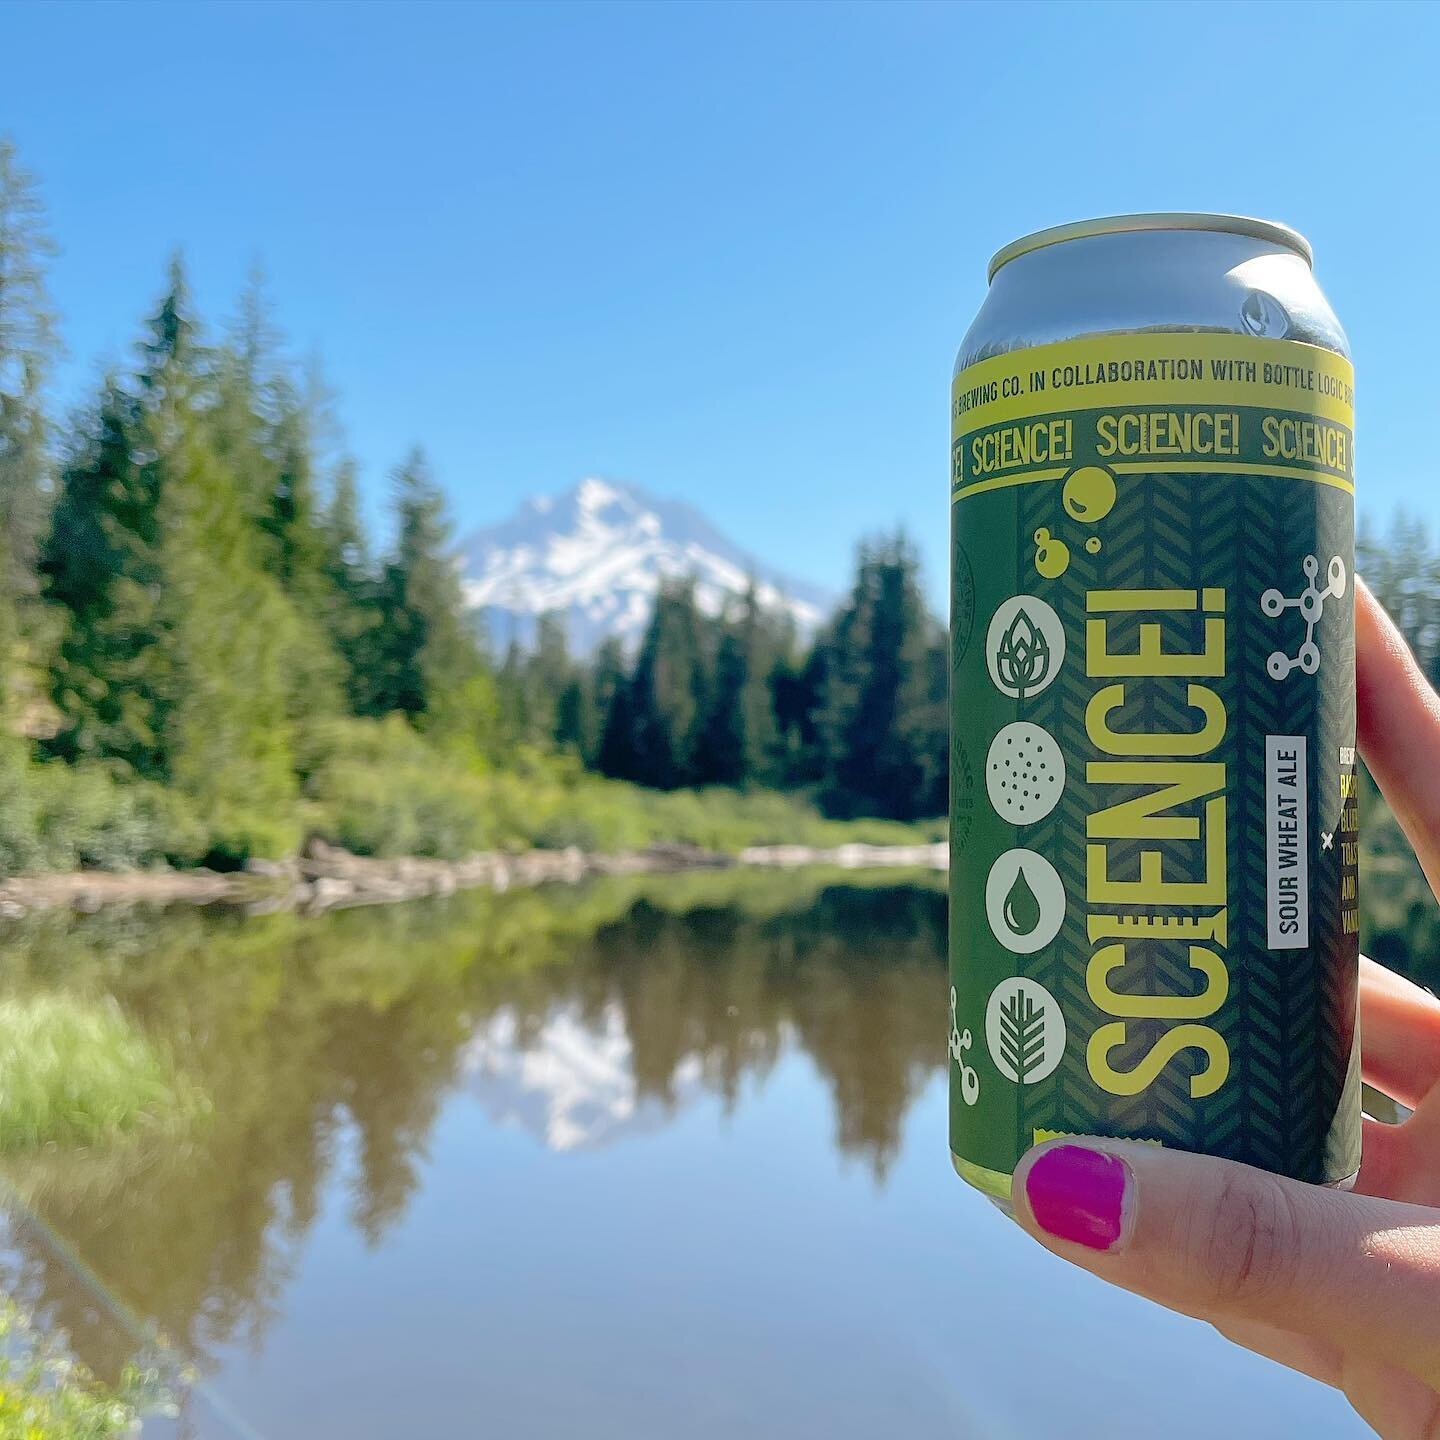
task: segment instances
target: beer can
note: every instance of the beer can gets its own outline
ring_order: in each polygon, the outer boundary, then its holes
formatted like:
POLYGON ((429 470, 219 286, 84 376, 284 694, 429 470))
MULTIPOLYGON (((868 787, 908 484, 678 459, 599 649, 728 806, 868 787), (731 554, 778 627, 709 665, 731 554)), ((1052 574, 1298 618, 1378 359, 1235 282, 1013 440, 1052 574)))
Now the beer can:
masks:
POLYGON ((1231 1158, 1313 1183, 1348 1185, 1359 1164, 1357 809, 1355 747, 1353 374, 1344 333, 1313 277, 1310 245, 1286 225, 1240 217, 1186 213, 1113 217, 1047 229, 1003 248, 991 263, 988 296, 960 348, 952 388, 950 1119, 952 1161, 964 1179, 1004 1202, 1016 1162, 1033 1143, 1068 1133, 1123 1137, 1231 1158))

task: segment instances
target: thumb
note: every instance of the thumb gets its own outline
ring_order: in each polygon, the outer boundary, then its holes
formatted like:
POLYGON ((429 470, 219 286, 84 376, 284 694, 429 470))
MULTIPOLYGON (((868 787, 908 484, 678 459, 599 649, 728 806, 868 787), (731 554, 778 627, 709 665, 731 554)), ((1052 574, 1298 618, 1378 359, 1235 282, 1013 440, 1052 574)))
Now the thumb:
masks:
POLYGON ((1099 1276, 1187 1314, 1217 1323, 1258 1322, 1325 1339, 1349 1351, 1402 1365, 1434 1386, 1440 1377, 1440 1210, 1310 1186, 1240 1164, 1134 1142, 1068 1138, 1045 1143, 1026 1154, 1015 1174, 1011 1195, 1018 1221, 1047 1247, 1099 1276))

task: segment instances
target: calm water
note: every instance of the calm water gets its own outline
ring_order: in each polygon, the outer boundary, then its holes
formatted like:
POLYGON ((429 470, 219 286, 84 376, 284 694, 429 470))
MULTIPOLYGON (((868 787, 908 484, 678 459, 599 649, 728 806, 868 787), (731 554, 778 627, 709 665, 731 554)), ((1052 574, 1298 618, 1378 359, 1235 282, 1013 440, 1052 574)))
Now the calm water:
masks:
POLYGON ((300 919, 184 913, 156 919, 53 920, 8 934, 7 984, 115 1000, 147 1033, 164 1038, 214 1102, 208 1126, 119 1156, 54 1157, 9 1171, 39 1221, 13 1222, 9 1277, 99 1370, 112 1371, 135 1351, 124 1313, 157 1323, 201 1377, 180 1421, 145 1434, 309 1440, 454 1440, 458 1437, 986 1437, 1325 1437, 1369 1434, 1330 1392, 1233 1349, 1202 1325, 1166 1315, 1052 1259, 951 1174, 945 1137, 944 897, 936 882, 716 874, 648 879, 300 919))

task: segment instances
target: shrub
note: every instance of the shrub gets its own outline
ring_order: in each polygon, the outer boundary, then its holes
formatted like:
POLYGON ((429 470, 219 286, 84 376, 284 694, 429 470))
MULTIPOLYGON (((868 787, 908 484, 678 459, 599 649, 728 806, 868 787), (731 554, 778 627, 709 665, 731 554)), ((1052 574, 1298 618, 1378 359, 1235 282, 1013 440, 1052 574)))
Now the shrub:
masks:
POLYGON ((314 803, 316 823, 327 839, 359 854, 455 857, 499 843, 488 818, 490 793, 478 764, 467 764, 451 750, 421 737, 397 715, 380 720, 339 720, 326 730, 329 753, 317 761, 306 791, 314 803))
POLYGON ((119 782, 99 767, 52 762, 30 769, 40 863, 49 869, 94 868, 116 870, 151 865, 168 860, 178 864, 195 863, 207 848, 205 833, 180 796, 148 781, 119 782))
POLYGON ((35 870, 64 870, 85 867, 118 870, 166 862, 192 864, 206 852, 206 836, 180 796, 148 781, 117 781, 101 766, 29 763, 20 747, 0 746, 0 875, 35 870))

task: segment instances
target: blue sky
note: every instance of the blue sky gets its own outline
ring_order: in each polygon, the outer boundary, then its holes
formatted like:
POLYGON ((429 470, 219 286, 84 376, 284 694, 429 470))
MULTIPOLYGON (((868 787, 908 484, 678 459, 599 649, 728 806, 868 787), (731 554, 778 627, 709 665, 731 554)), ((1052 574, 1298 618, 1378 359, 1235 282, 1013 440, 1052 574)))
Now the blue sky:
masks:
POLYGON ((1428 6, 651 5, 231 4, 0 5, 0 123, 42 179, 61 253, 53 279, 71 355, 60 381, 66 400, 82 399, 103 362, 124 356, 160 287, 166 254, 183 246, 203 310, 220 319, 258 256, 292 344, 321 354, 369 494, 378 503, 389 467, 416 440, 427 445, 462 528, 503 518, 521 498, 599 473, 693 501, 762 557, 822 583, 842 584, 859 534, 900 521, 919 539, 937 597, 945 585, 947 386, 956 344, 982 297, 987 256, 1014 235, 1061 220, 1128 209, 1211 208, 1279 216, 1311 236, 1320 277, 1348 329, 1357 356, 1362 508, 1384 517, 1400 502, 1439 519, 1435 335, 1440 326, 1438 12, 1428 6))

